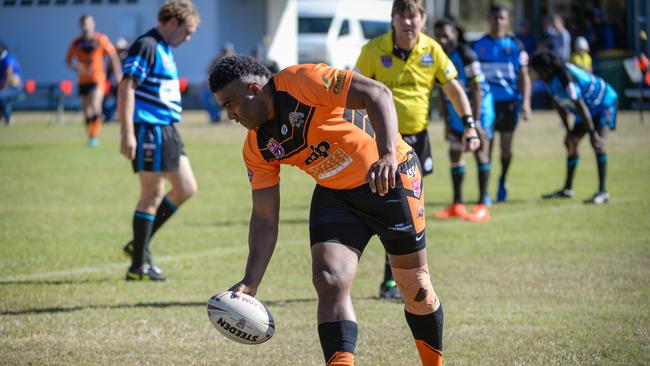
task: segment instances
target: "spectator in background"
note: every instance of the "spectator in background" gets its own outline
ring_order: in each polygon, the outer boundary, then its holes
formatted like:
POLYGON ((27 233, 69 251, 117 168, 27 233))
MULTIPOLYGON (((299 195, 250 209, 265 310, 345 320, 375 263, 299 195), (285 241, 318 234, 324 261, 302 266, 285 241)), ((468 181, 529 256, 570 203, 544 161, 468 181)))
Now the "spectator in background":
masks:
MULTIPOLYGON (((221 108, 216 102, 210 90, 207 80, 203 85, 201 96, 204 109, 208 112, 211 123, 216 123, 220 122, 221 108)), ((212 59, 207 68, 207 75, 209 76, 215 66, 223 57, 230 56, 235 54, 235 48, 233 44, 229 42, 225 42, 220 53, 212 59)))
POLYGON ((262 64, 267 67, 272 74, 274 74, 280 71, 278 64, 274 61, 267 58, 265 54, 265 47, 261 44, 259 44, 251 50, 251 55, 254 59, 262 64))
POLYGON ((9 52, 5 44, 0 41, 0 107, 2 111, 2 117, 4 120, 6 125, 10 125, 13 123, 12 114, 12 104, 15 102, 22 90, 23 84, 22 76, 20 66, 17 61, 9 52))
POLYGON ((522 19, 518 25, 518 29, 515 35, 517 39, 521 41, 527 53, 531 55, 535 53, 537 46, 537 42, 531 30, 529 20, 522 19))
MULTIPOLYGON (((121 80, 117 79, 115 74, 110 67, 107 70, 107 81, 110 86, 103 102, 102 109, 104 117, 104 121, 107 122, 112 120, 117 107, 117 86, 121 80)), ((115 42, 116 51, 120 62, 123 62, 127 56, 129 43, 124 37, 119 37, 115 42)))
POLYGON ((65 61, 68 67, 76 72, 78 76, 79 94, 81 98, 88 134, 88 146, 95 147, 100 143, 98 139, 102 123, 102 105, 106 80, 106 68, 104 64, 104 57, 109 56, 111 66, 118 80, 122 79, 122 73, 120 61, 114 48, 108 37, 95 31, 95 22, 92 16, 85 14, 80 17, 81 35, 73 40, 67 52, 65 61))
POLYGON ((589 53, 589 43, 584 37, 580 36, 576 38, 574 45, 574 53, 571 54, 570 62, 580 67, 586 71, 592 73, 592 59, 589 53))
POLYGON ((610 49, 615 47, 615 34, 614 30, 605 20, 603 10, 599 8, 595 8, 592 12, 593 18, 593 22, 587 27, 586 37, 590 44, 592 52, 595 54, 600 51, 610 49))
POLYGON ((564 62, 568 62, 571 52, 571 36, 565 26, 563 18, 559 15, 555 15, 551 17, 547 31, 549 37, 547 41, 547 48, 556 55, 564 62))

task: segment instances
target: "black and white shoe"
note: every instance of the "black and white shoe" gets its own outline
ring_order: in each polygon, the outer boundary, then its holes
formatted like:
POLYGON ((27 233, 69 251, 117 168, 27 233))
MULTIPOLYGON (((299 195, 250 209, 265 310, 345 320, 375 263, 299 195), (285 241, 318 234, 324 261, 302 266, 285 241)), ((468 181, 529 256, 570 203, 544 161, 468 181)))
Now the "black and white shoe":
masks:
POLYGON ((568 198, 572 198, 575 196, 575 192, 573 190, 569 189, 563 189, 558 191, 543 195, 542 198, 545 199, 549 199, 568 198))
POLYGON ((127 281, 137 281, 148 280, 160 282, 164 282, 167 281, 167 278, 151 270, 151 267, 147 264, 145 264, 138 269, 139 270, 133 271, 130 269, 126 272, 125 279, 127 281))
POLYGON ((602 204, 609 203, 610 198, 610 194, 607 192, 597 192, 590 198, 584 201, 585 204, 602 204))
MULTIPOLYGON (((145 252, 144 259, 145 263, 149 266, 149 269, 157 274, 157 275, 162 276, 164 271, 153 262, 151 254, 148 247, 145 252)), ((123 246, 123 250, 124 254, 130 259, 132 259, 134 249, 133 242, 132 240, 123 246)))

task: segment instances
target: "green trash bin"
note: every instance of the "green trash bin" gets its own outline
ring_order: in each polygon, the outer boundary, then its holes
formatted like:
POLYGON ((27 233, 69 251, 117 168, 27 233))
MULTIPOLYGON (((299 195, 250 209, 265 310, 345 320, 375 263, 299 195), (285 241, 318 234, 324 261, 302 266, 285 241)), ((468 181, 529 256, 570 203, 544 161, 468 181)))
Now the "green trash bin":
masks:
POLYGON ((627 50, 606 50, 598 53, 594 60, 593 68, 594 74, 601 77, 612 86, 619 96, 619 109, 629 109, 630 105, 630 100, 625 97, 625 89, 634 88, 634 85, 628 76, 623 65, 623 61, 628 58, 634 55, 627 50))

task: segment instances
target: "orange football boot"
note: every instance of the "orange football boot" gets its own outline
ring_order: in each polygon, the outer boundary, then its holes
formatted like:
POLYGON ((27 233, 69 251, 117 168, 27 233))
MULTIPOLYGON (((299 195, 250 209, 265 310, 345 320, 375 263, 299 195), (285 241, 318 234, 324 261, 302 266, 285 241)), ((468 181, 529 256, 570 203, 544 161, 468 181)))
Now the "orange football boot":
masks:
POLYGON ((466 206, 462 203, 454 203, 446 208, 440 211, 434 212, 434 217, 438 219, 445 219, 449 218, 454 217, 464 218, 467 214, 466 206))
POLYGON ((470 213, 466 215, 465 219, 469 221, 476 222, 490 222, 490 214, 488 206, 484 204, 477 204, 470 213))

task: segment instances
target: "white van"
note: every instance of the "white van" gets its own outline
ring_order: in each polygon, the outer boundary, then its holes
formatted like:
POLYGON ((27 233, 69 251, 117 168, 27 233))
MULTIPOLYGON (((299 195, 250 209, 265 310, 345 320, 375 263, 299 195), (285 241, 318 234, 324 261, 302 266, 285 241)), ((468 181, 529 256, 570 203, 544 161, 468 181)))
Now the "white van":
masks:
POLYGON ((322 62, 335 67, 345 69, 350 69, 354 67, 361 50, 368 40, 390 31, 392 0, 298 0, 298 63, 317 63, 322 62))

